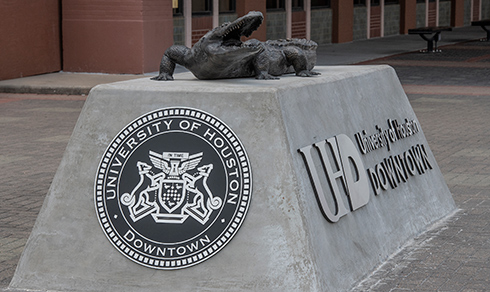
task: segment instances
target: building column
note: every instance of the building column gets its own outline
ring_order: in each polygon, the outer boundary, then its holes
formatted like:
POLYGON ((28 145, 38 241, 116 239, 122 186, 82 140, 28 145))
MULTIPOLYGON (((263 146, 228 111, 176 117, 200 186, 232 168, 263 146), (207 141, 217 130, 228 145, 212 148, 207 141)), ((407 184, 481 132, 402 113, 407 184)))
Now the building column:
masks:
POLYGON ((381 33, 380 31, 381 37, 384 37, 384 25, 385 15, 384 17, 385 11, 385 2, 384 0, 380 0, 381 10, 381 33))
MULTIPOLYGON (((267 17, 266 12, 266 1, 260 0, 236 0, 236 8, 237 16, 240 17, 246 14, 251 11, 261 11, 265 18, 267 17)), ((264 42, 267 38, 267 30, 266 19, 264 19, 262 25, 253 33, 251 37, 257 39, 264 42)))
POLYGON ((306 39, 311 39, 311 0, 305 0, 304 5, 305 5, 304 8, 306 12, 306 39))
POLYGON ((183 3, 183 8, 184 24, 184 28, 185 34, 184 32, 185 37, 184 42, 185 46, 190 47, 188 48, 192 47, 192 0, 184 0, 183 3))
POLYGON ((367 16, 366 33, 366 38, 369 39, 371 38, 371 0, 366 0, 366 12, 367 16))
POLYGON ((476 21, 481 19, 481 0, 471 0, 471 9, 470 7, 471 15, 471 21, 476 21))
POLYGON ((213 0, 213 17, 212 24, 213 28, 219 26, 219 0, 213 0))
POLYGON ((371 0, 366 1, 367 19, 367 30, 366 35, 367 39, 374 37, 384 37, 384 0, 380 0, 379 6, 371 6, 371 0), (377 17, 379 17, 379 26, 380 27, 376 26, 372 27, 373 23, 376 24, 377 17))
POLYGON ((425 26, 428 27, 429 25, 429 0, 425 0, 425 26))
POLYGON ((436 25, 439 26, 439 22, 440 8, 440 4, 439 2, 441 1, 437 0, 436 1, 436 25))
POLYGON ((332 16, 332 43, 340 43, 349 42, 353 40, 353 12, 354 10, 353 1, 337 0, 331 0, 332 16))
POLYGON ((456 27, 462 27, 464 24, 464 0, 451 0, 451 26, 456 27))
POLYGON ((400 0, 400 34, 407 34, 409 29, 415 28, 416 26, 416 0, 400 0))
POLYGON ((286 21, 286 38, 291 38, 292 36, 292 0, 285 0, 286 21))

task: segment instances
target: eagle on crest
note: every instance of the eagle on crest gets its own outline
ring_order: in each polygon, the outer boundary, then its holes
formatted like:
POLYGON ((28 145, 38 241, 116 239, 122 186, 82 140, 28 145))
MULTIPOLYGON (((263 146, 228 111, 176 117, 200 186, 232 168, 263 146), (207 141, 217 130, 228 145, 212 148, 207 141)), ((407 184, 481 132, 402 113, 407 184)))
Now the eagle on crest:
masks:
POLYGON ((161 170, 167 175, 173 177, 179 177, 183 174, 190 170, 194 170, 201 161, 203 153, 201 152, 193 155, 189 155, 189 153, 179 152, 164 152, 160 154, 153 151, 149 151, 149 157, 153 165, 157 168, 161 170))

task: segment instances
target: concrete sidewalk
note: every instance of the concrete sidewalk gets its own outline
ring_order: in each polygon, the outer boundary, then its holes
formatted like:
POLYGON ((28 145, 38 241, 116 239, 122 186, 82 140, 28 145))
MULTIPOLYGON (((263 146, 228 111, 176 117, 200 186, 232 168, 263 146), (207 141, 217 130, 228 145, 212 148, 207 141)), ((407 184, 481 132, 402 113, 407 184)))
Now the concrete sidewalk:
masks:
MULTIPOLYGON (((415 51, 426 47, 426 43, 418 36, 399 36, 319 47, 319 65, 352 64, 362 62, 366 64, 388 64, 394 67, 403 85, 454 198, 459 211, 408 243, 356 287, 353 291, 490 291, 490 136, 487 131, 490 120, 490 42, 466 42, 484 37, 485 33, 478 27, 466 27, 442 34, 440 45, 444 52, 436 54, 422 54, 415 51)), ((7 93, 0 93, 0 127, 1 131, 0 176, 3 180, 0 189, 0 291, 6 291, 26 241, 30 233, 84 102, 86 96, 72 94, 78 90, 88 90, 96 84, 139 78, 146 78, 150 75, 120 75, 55 73, 19 79, 0 81, 0 88, 29 88, 33 92, 42 93, 49 89, 61 93, 61 88, 72 88, 64 94, 47 95, 7 93)))

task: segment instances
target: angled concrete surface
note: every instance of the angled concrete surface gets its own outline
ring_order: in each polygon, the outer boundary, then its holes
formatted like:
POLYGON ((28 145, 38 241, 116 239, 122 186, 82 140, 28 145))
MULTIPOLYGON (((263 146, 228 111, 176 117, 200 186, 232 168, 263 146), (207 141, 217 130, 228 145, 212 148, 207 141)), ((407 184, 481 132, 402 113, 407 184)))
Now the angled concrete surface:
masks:
MULTIPOLYGON (((231 79, 206 81, 196 80, 190 72, 176 75, 173 82, 155 82, 148 78, 97 86, 89 95, 30 237, 10 286, 15 288, 71 291, 79 289, 83 291, 158 291, 162 285, 171 290, 190 291, 197 289, 223 291, 322 291, 326 286, 335 291, 346 291, 387 258, 402 244, 454 210, 454 202, 421 129, 405 139, 392 140, 389 147, 359 157, 356 163, 360 179, 347 183, 354 210, 334 224, 327 221, 319 209, 306 167, 298 149, 341 134, 350 144, 339 145, 341 155, 354 155, 346 145, 354 147, 355 133, 364 130, 375 131, 375 125, 386 127, 386 119, 417 120, 393 69, 388 66, 317 66, 322 75, 311 78, 300 78, 293 75, 284 76, 279 80, 231 79), (125 259, 111 246, 99 228, 93 208, 94 176, 108 141, 133 120, 146 112, 175 105, 201 109, 214 115, 232 128, 240 138, 251 162, 254 189, 248 214, 234 240, 211 259, 191 268, 159 273, 125 259), (374 167, 389 156, 402 154, 422 144, 431 168, 415 170, 405 182, 376 196, 370 185, 366 170, 374 167)), ((200 124, 193 133, 207 132, 206 126, 200 124)), ((182 130, 176 120, 169 131, 182 130)), ((147 259, 164 260, 156 254, 149 254, 147 259)), ((346 173, 351 173, 348 162, 343 162, 346 173)), ((154 145, 153 151, 169 151, 154 145)), ((184 260, 192 255, 181 255, 184 260)), ((103 218, 114 216, 104 213, 103 218)))

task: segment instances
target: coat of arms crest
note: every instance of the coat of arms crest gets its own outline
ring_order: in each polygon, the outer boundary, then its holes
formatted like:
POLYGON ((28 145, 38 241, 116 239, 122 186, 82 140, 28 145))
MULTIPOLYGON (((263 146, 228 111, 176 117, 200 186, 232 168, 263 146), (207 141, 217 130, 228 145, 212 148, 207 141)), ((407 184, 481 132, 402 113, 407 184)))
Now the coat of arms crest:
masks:
POLYGON ((130 193, 123 193, 120 202, 128 208, 131 219, 135 222, 149 215, 154 219, 155 223, 182 223, 190 216, 201 224, 205 224, 213 211, 219 209, 222 204, 221 198, 214 196, 207 185, 207 180, 213 170, 213 165, 209 164, 198 167, 202 159, 203 152, 191 154, 182 152, 163 152, 162 154, 149 150, 149 159, 153 165, 153 167, 145 162, 138 161, 136 166, 140 177, 139 181, 130 193), (188 173, 197 168, 197 172, 188 173), (158 169, 156 173, 152 169, 158 169))
POLYGON ((188 267, 198 264, 219 252, 234 236, 243 222, 251 200, 252 190, 251 166, 243 145, 231 128, 222 121, 207 112, 187 107, 169 107, 146 113, 126 125, 109 144, 101 159, 94 186, 94 199, 98 220, 106 236, 116 249, 129 259, 144 266, 157 269, 170 270, 188 267))

